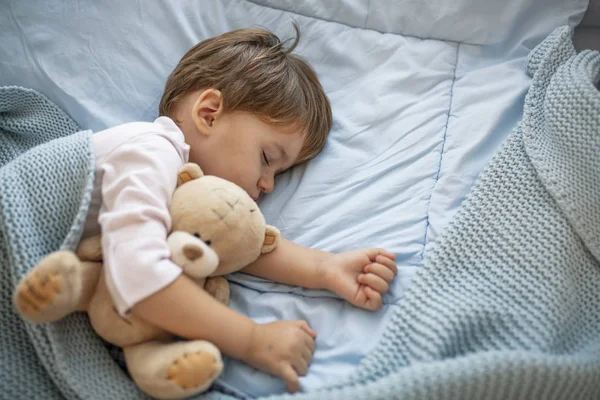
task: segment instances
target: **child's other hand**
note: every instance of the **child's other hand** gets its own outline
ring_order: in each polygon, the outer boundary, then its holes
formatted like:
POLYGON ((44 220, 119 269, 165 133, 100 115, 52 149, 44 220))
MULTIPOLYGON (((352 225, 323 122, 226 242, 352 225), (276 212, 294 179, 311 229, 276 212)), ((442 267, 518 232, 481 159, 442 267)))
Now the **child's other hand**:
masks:
POLYGON ((305 321, 277 321, 270 323, 256 325, 251 338, 249 348, 243 361, 255 367, 282 378, 287 383, 287 391, 293 393, 300 390, 299 377, 306 375, 314 353, 316 334, 305 321))
POLYGON ((355 306, 373 311, 382 308, 382 295, 388 291, 389 285, 396 275, 398 270, 394 262, 395 255, 385 250, 376 248, 349 251, 332 255, 324 259, 323 268, 327 288, 355 306))

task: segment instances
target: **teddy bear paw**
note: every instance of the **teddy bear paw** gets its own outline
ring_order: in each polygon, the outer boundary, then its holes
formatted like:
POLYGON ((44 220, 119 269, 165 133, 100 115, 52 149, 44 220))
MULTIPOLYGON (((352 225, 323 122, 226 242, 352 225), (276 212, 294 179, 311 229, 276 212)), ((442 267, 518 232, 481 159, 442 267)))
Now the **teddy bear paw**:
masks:
POLYGON ((222 369, 222 363, 221 358, 211 352, 202 350, 194 352, 186 353, 175 359, 167 369, 167 376, 169 380, 180 388, 185 391, 193 391, 197 388, 206 386, 214 381, 222 369))
POLYGON ((154 340, 123 348, 127 366, 132 378, 141 389, 153 398, 160 399, 183 399, 198 394, 207 390, 220 374, 223 368, 221 353, 212 343, 203 340, 181 341, 172 342, 161 340, 154 340))
POLYGON ((79 260, 74 253, 67 251, 60 251, 51 254, 43 259, 30 273, 23 278, 16 288, 13 298, 14 303, 19 313, 26 319, 34 323, 49 322, 55 321, 74 311, 78 303, 75 295, 79 290, 80 284, 77 279, 77 271, 80 266, 79 260))

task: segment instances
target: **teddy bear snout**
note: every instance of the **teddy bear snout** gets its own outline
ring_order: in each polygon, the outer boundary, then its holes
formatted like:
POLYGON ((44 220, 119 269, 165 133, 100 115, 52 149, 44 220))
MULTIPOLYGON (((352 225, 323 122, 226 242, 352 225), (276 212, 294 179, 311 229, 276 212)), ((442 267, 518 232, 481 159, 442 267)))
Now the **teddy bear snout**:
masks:
POLYGON ((192 244, 188 244, 183 247, 183 253, 186 258, 192 261, 194 261, 203 256, 204 252, 201 247, 192 244))

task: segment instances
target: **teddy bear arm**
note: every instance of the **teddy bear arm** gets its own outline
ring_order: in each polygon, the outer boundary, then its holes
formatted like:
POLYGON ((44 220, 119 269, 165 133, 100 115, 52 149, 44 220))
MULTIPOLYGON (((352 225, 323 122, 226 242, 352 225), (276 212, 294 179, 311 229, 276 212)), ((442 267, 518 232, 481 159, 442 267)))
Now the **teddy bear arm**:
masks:
POLYGON ((204 289, 217 300, 227 306, 229 301, 230 295, 230 289, 229 284, 225 278, 221 277, 210 277, 206 279, 204 285, 204 289))

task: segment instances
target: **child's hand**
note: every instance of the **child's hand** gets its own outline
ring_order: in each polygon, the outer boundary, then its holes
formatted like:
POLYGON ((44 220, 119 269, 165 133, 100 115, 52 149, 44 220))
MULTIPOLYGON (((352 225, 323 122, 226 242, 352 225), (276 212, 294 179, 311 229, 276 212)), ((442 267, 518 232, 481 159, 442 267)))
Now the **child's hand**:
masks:
POLYGON ((257 324, 253 332, 247 354, 243 361, 255 367, 282 378, 287 383, 287 391, 291 393, 297 392, 300 388, 298 377, 306 375, 315 347, 316 334, 305 321, 277 321, 272 323, 262 324, 257 324))
POLYGON ((394 279, 398 271, 394 261, 395 255, 382 249, 372 248, 349 251, 337 254, 333 254, 324 260, 323 269, 325 276, 327 288, 355 306, 374 311, 382 307, 382 295, 388 291, 390 282, 394 279))

